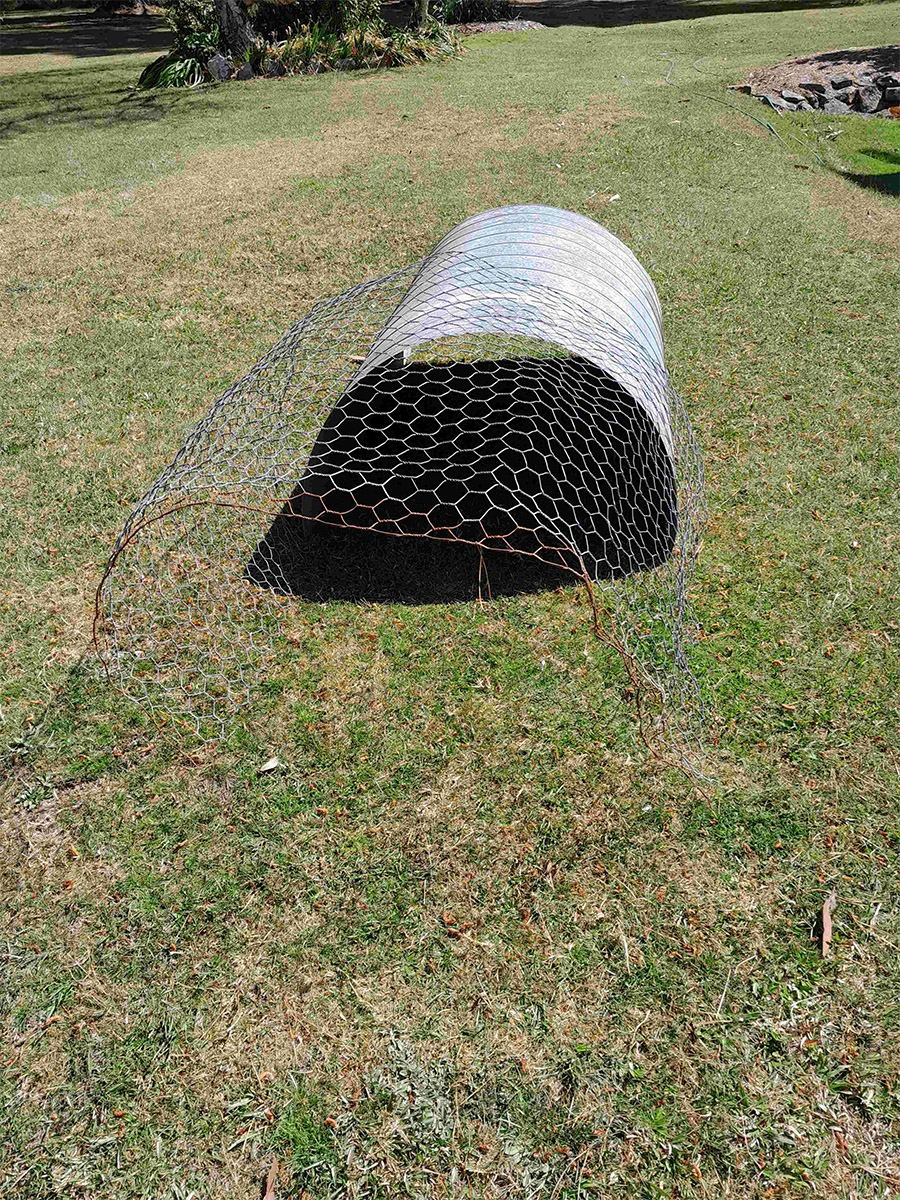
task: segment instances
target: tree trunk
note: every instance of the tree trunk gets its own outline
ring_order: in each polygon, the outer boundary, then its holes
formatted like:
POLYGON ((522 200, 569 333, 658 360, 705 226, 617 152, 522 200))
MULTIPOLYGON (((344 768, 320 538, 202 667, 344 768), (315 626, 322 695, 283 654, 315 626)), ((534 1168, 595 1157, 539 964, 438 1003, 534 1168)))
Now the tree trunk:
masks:
POLYGON ((416 0, 416 27, 420 29, 427 23, 429 0, 416 0))
POLYGON ((255 36, 244 0, 214 0, 219 31, 220 48, 231 55, 235 62, 245 61, 248 52, 255 43, 255 36))

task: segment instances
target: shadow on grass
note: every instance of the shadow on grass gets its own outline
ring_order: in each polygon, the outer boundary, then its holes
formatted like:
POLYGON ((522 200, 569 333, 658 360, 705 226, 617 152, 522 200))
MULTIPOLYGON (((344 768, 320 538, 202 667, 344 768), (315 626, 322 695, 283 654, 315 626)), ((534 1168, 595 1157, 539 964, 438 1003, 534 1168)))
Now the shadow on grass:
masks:
MULTIPOLYGON (((65 127, 95 130, 152 122, 189 109, 194 116, 216 104, 213 88, 196 91, 192 89, 173 89, 161 91, 138 91, 121 86, 122 64, 92 68, 90 84, 85 86, 85 70, 76 68, 0 78, 0 110, 8 115, 0 121, 0 140, 7 140, 23 134, 59 131, 65 127)), ((135 83, 139 73, 135 68, 135 83)))
POLYGON ((163 17, 98 17, 93 12, 59 13, 41 11, 15 14, 5 21, 0 52, 3 56, 43 54, 58 54, 76 57, 96 57, 167 50, 171 42, 171 31, 163 17))
POLYGON ((900 197, 900 154, 875 148, 871 148, 860 152, 867 157, 882 161, 890 165, 896 165, 898 169, 894 171, 873 173, 841 171, 835 173, 861 187, 879 194, 894 197, 900 197))
MULTIPOLYGON (((523 19, 533 20, 550 27, 573 25, 603 28, 735 14, 756 14, 845 7, 845 0, 704 0, 654 3, 650 0, 520 0, 517 15, 523 19)), ((411 10, 408 0, 390 1, 383 5, 383 14, 394 26, 407 24, 411 10)), ((885 3, 889 0, 869 0, 875 3, 885 3)))
POLYGON ((282 583, 276 591, 314 601, 341 601, 379 603, 442 604, 540 592, 578 584, 578 577, 568 570, 545 563, 530 555, 487 549, 482 554, 471 544, 424 537, 398 537, 371 530, 343 527, 284 516, 277 519, 247 564, 246 578, 268 589, 276 571, 282 583))
POLYGON ((900 70, 900 50, 895 46, 886 45, 881 47, 838 50, 816 54, 800 61, 814 63, 823 67, 832 64, 844 64, 865 63, 870 68, 878 72, 894 72, 900 70))
POLYGON ((850 181, 858 186, 882 195, 900 198, 900 171, 891 173, 872 174, 845 172, 837 172, 841 177, 850 181))

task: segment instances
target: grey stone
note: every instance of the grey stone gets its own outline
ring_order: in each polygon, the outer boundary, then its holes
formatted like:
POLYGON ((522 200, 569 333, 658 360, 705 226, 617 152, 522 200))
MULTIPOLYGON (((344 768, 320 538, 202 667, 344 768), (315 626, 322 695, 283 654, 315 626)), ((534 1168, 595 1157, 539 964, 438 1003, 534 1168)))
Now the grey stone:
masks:
POLYGON ((881 103, 882 96, 882 92, 880 88, 873 84, 866 84, 858 88, 854 103, 856 110, 863 113, 871 113, 876 111, 881 103))
POLYGON ((804 87, 803 94, 805 99, 813 110, 821 108, 827 98, 822 93, 807 91, 804 87))
POLYGON ((854 84, 854 80, 847 76, 836 76, 829 81, 831 89, 835 91, 842 90, 852 87, 854 84))
POLYGON ((804 102, 805 97, 799 93, 788 89, 782 89, 781 96, 787 101, 792 104, 800 104, 804 102))
POLYGON ((850 105, 839 99, 835 98, 828 98, 823 106, 823 110, 826 114, 833 115, 845 115, 849 114, 853 111, 850 105))
POLYGON ((254 78, 255 74, 252 67, 249 63, 244 63, 239 69, 236 76, 237 80, 246 81, 254 78))
POLYGON ((822 95, 826 93, 827 89, 825 84, 817 81, 801 80, 800 87, 803 92, 809 92, 822 95))
POLYGON ((776 94, 765 94, 760 98, 769 103, 773 107, 779 110, 785 111, 789 111, 792 106, 780 96, 776 94))
POLYGON ((900 87, 900 75, 892 73, 886 73, 877 77, 875 82, 883 88, 891 88, 900 87))
POLYGON ((884 88, 883 97, 883 106, 886 108, 900 105, 900 86, 889 86, 884 88))
POLYGON ((225 81, 229 76, 232 69, 232 63, 231 58, 220 53, 216 53, 207 60, 207 68, 212 78, 218 81, 225 81))
POLYGON ((269 58, 265 61, 264 70, 266 77, 271 78, 279 78, 287 75, 287 70, 284 64, 281 60, 269 58))

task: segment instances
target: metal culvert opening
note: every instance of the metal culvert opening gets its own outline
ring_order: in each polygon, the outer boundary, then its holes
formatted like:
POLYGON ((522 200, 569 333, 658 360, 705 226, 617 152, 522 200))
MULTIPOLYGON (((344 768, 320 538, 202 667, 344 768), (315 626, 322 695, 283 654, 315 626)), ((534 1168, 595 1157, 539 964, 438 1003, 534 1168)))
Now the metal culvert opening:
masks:
POLYGON ((613 579, 661 565, 671 556, 677 532, 677 499, 673 465, 653 421, 622 385, 593 362, 565 355, 448 361, 451 347, 444 344, 442 361, 405 361, 399 355, 353 383, 332 409, 314 443, 305 473, 249 561, 246 577, 261 586, 314 599, 342 598, 419 601, 459 599, 559 586, 587 570, 594 579, 613 579))

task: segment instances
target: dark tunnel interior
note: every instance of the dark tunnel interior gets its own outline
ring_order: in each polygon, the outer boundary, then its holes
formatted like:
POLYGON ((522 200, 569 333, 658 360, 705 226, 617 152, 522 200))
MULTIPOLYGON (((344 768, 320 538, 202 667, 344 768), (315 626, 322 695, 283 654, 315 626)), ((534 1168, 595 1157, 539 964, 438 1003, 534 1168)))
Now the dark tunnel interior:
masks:
POLYGON ((653 422, 630 394, 606 372, 582 358, 506 359, 433 363, 389 361, 348 387, 320 430, 303 476, 247 563, 246 577, 260 586, 310 599, 416 603, 447 602, 555 588, 582 574, 581 561, 593 578, 617 578, 661 564, 671 555, 677 530, 676 488, 672 461, 653 422))

